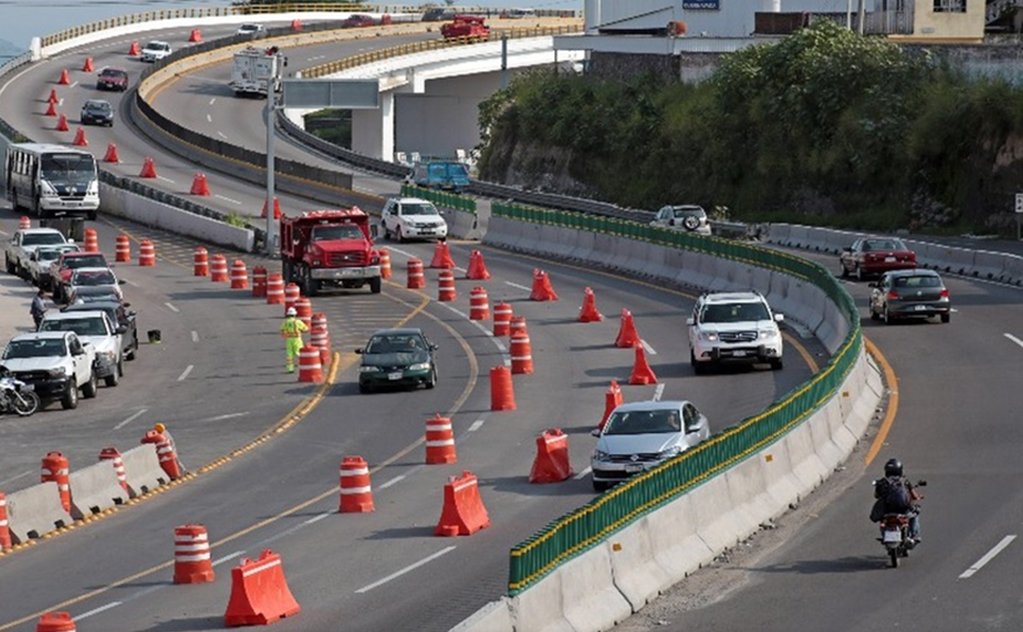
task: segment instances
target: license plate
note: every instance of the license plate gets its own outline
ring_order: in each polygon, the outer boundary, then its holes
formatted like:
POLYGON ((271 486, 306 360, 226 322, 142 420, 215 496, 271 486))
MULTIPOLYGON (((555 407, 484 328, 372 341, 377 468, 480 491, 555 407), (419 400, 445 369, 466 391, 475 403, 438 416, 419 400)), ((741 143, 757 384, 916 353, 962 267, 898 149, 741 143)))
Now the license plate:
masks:
POLYGON ((361 269, 342 268, 337 271, 337 276, 345 278, 361 276, 361 269))
POLYGON ((915 308, 916 310, 921 311, 928 309, 928 306, 924 305, 919 305, 915 306, 915 308))
POLYGON ((895 262, 896 260, 897 259, 893 256, 891 257, 885 257, 885 262, 895 262))
POLYGON ((897 530, 887 530, 884 532, 883 541, 886 543, 896 543, 900 542, 902 538, 901 531, 897 530))
POLYGON ((35 386, 36 385, 27 383, 21 387, 21 391, 27 392, 31 392, 35 390, 35 386))
POLYGON ((626 464, 624 471, 627 473, 636 473, 644 471, 644 466, 639 464, 626 464))
POLYGON ((737 350, 732 352, 733 357, 745 357, 748 353, 744 350, 737 350))
POLYGON ((399 372, 394 372, 388 373, 388 376, 387 376, 389 380, 398 380, 402 379, 403 375, 403 372, 397 371, 399 372))

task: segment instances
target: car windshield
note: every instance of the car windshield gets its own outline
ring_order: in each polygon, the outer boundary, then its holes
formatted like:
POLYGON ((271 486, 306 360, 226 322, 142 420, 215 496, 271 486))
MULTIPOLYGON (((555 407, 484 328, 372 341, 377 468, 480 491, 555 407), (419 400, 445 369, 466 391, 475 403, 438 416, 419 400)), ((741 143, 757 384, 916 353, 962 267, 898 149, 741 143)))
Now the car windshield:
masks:
POLYGON ((118 70, 112 69, 105 69, 101 72, 101 76, 105 78, 126 78, 127 75, 125 71, 118 70))
POLYGON ((169 45, 165 43, 159 42, 151 42, 146 45, 145 49, 152 51, 164 51, 168 49, 169 45))
POLYGON ((767 307, 762 303, 757 302, 753 303, 709 304, 704 307, 701 317, 701 322, 708 323, 729 323, 751 321, 766 320, 770 319, 767 307))
POLYGON ((888 251, 897 251, 908 250, 901 240, 895 239, 875 239, 873 240, 865 240, 862 245, 862 251, 875 251, 879 250, 888 251))
POLYGON ((14 340, 8 344, 3 356, 4 359, 13 359, 58 356, 67 355, 63 337, 54 339, 14 340))
POLYGON ((44 233, 25 233, 22 240, 22 246, 45 245, 64 244, 66 241, 61 233, 52 233, 46 232, 44 233))
POLYGON ((432 163, 428 165, 428 172, 430 177, 435 178, 445 178, 468 177, 468 173, 467 168, 463 164, 456 162, 444 162, 440 163, 432 163))
POLYGON ((76 272, 73 281, 74 285, 90 286, 107 285, 111 285, 116 283, 115 277, 111 271, 106 270, 100 271, 80 271, 76 272))
POLYGON ((40 248, 36 250, 37 256, 38 261, 50 261, 54 260, 58 258, 61 252, 60 250, 48 248, 40 248))
POLYGON ((341 240, 348 239, 362 239, 363 235, 358 226, 350 224, 345 225, 325 226, 319 226, 312 229, 311 239, 315 241, 341 240))
POLYGON ((75 289, 73 298, 76 302, 87 303, 92 302, 119 301, 120 297, 108 287, 104 286, 91 287, 83 286, 75 289))
POLYGON ((406 353, 419 350, 423 350, 424 346, 419 336, 408 334, 397 334, 393 335, 377 336, 370 339, 365 351, 366 354, 406 353))
POLYGON ((245 32, 254 32, 259 30, 259 26, 254 24, 242 24, 238 31, 245 32))
POLYGON ((102 254, 91 254, 87 255, 65 258, 63 265, 68 269, 74 269, 86 267, 106 267, 106 261, 102 254))
POLYGON ((40 323, 40 331, 72 331, 81 336, 104 336, 108 334, 105 324, 102 318, 94 317, 85 318, 45 319, 40 323))
POLYGON ((107 112, 112 111, 112 107, 110 103, 105 101, 86 101, 85 108, 92 111, 107 112))
POLYGON ((679 411, 675 409, 659 410, 627 411, 613 413, 606 424, 604 432, 605 435, 636 435, 641 434, 681 432, 681 425, 679 411))
MULTIPOLYGON (((42 156, 41 165, 43 177, 49 180, 56 180, 69 178, 73 174, 81 174, 95 177, 95 163, 92 155, 72 153, 53 153, 42 156)), ((48 241, 40 243, 64 243, 63 239, 58 237, 57 241, 48 241)))
MULTIPOLYGON (((103 311, 112 322, 119 322, 117 317, 116 308, 112 306, 103 306, 91 304, 91 300, 85 300, 84 303, 90 303, 88 307, 81 307, 74 305, 67 308, 63 311, 69 312, 82 311, 103 311)), ((100 296, 92 297, 84 297, 88 299, 94 299, 96 303, 102 300, 100 296)))
POLYGON ((416 215, 438 215, 438 212, 434 205, 429 203, 406 203, 401 205, 401 215, 405 216, 416 215))
POLYGON ((894 282, 894 287, 905 288, 934 288, 942 286, 940 278, 936 276, 928 275, 920 275, 918 276, 903 276, 895 277, 894 282))

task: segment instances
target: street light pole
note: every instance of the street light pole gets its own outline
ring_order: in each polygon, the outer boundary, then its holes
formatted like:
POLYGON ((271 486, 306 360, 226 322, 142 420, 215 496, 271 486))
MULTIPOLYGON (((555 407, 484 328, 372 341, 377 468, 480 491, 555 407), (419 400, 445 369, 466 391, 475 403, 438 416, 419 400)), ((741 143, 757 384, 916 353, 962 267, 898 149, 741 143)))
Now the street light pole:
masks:
POLYGON ((266 134, 266 198, 265 202, 266 216, 266 224, 265 253, 271 257, 275 254, 274 250, 275 240, 274 200, 275 184, 275 148, 274 117, 277 108, 275 86, 275 73, 271 73, 267 80, 266 134))

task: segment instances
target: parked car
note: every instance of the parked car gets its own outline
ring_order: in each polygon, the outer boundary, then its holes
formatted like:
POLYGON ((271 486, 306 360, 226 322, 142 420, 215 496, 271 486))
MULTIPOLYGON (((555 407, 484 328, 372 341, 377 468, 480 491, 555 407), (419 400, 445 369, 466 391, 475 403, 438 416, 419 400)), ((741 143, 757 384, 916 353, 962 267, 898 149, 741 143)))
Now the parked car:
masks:
POLYGON ((426 188, 449 190, 460 194, 470 183, 468 169, 465 164, 454 160, 432 159, 425 159, 414 164, 412 170, 406 178, 407 183, 426 188))
POLYGON ((34 285, 42 289, 51 289, 51 284, 50 272, 52 263, 59 259, 64 252, 77 252, 80 247, 76 244, 66 244, 57 246, 40 246, 31 254, 28 267, 29 277, 34 285))
POLYGON ((114 113, 112 105, 107 100, 89 99, 83 105, 80 115, 80 120, 83 125, 95 124, 112 127, 114 122, 114 113))
POLYGON ((50 264, 50 289, 55 301, 65 302, 65 292, 67 284, 74 270, 79 268, 94 267, 104 268, 109 267, 103 253, 90 253, 78 250, 62 253, 59 258, 50 264))
POLYGON ((361 355, 361 364, 359 374, 359 391, 365 393, 378 387, 391 386, 414 386, 423 385, 427 388, 433 388, 437 380, 437 370, 434 355, 437 346, 431 343, 419 328, 381 329, 372 335, 364 348, 356 349, 356 353, 361 355))
POLYGON ((423 14, 421 20, 424 22, 441 21, 449 21, 453 19, 457 12, 453 9, 441 7, 435 7, 427 9, 423 14))
POLYGON ((77 408, 79 388, 85 398, 95 397, 98 389, 97 378, 93 368, 95 361, 95 352, 91 344, 81 341, 74 332, 36 332, 15 336, 7 345, 0 361, 16 378, 28 384, 32 384, 36 393, 43 400, 59 398, 64 409, 77 408))
POLYGON ((127 72, 123 69, 106 67, 102 69, 97 76, 97 84, 96 86, 98 90, 107 90, 124 92, 128 86, 129 80, 127 72))
POLYGON ((658 210, 651 225, 664 227, 681 229, 703 235, 710 235, 712 232, 706 212, 700 205, 667 205, 658 210))
POLYGON ((868 307, 872 320, 881 320, 890 325, 895 319, 939 317, 942 323, 950 323, 951 307, 950 294, 939 274, 933 271, 924 269, 914 269, 885 272, 878 282, 869 284, 871 291, 868 307))
POLYGON ((603 491, 612 485, 669 460, 710 437, 709 421, 690 401, 675 401, 642 401, 619 405, 611 413, 603 428, 592 433, 599 438, 591 458, 592 482, 595 491, 603 491))
POLYGON ((349 28, 368 27, 375 26, 379 23, 378 19, 366 14, 353 14, 341 22, 341 28, 349 28))
POLYGON ((264 33, 265 31, 263 24, 247 23, 239 26, 236 32, 237 35, 246 35, 253 36, 264 33))
POLYGON ((155 62, 161 60, 170 55, 173 51, 170 45, 166 41, 154 40, 147 43, 141 50, 141 60, 144 62, 155 62))
POLYGON ((38 246, 59 245, 70 243, 63 233, 53 228, 31 228, 17 230, 5 245, 5 265, 7 273, 16 274, 24 278, 28 277, 28 265, 31 254, 38 246))
POLYGON ((858 280, 862 280, 868 276, 875 276, 891 270, 912 269, 916 268, 916 253, 907 247, 900 238, 872 237, 857 239, 850 247, 843 249, 840 255, 839 264, 841 277, 846 278, 850 275, 855 276, 858 280))
POLYGON ((76 290, 81 287, 100 288, 96 291, 103 293, 107 293, 117 296, 119 300, 123 300, 123 294, 120 288, 120 282, 110 268, 79 268, 74 270, 63 291, 65 297, 69 303, 74 302, 76 297, 76 290))
POLYGON ((702 294, 697 300, 691 317, 687 319, 691 355, 690 360, 695 373, 702 374, 708 369, 724 362, 768 363, 774 371, 783 368, 783 341, 778 323, 785 319, 781 313, 773 313, 766 299, 757 292, 719 292, 702 294))
POLYGON ((139 347, 137 312, 130 309, 131 303, 114 300, 103 300, 101 301, 89 301, 64 307, 61 312, 103 311, 116 326, 125 330, 121 333, 122 348, 122 356, 129 361, 136 359, 139 347))
POLYGON ((108 387, 117 386, 123 374, 123 364, 124 360, 122 334, 127 333, 127 328, 117 326, 112 322, 104 311, 94 310, 90 311, 74 311, 48 312, 40 323, 39 332, 52 332, 73 331, 81 341, 91 343, 95 351, 96 361, 94 368, 98 379, 103 379, 108 387))
POLYGON ((391 197, 385 204, 381 216, 385 237, 401 242, 409 238, 426 238, 445 239, 448 234, 448 226, 434 204, 427 200, 410 197, 391 197))
POLYGON ((123 297, 113 287, 106 285, 99 285, 97 286, 78 286, 73 289, 68 297, 68 304, 83 304, 108 301, 122 301, 123 297))

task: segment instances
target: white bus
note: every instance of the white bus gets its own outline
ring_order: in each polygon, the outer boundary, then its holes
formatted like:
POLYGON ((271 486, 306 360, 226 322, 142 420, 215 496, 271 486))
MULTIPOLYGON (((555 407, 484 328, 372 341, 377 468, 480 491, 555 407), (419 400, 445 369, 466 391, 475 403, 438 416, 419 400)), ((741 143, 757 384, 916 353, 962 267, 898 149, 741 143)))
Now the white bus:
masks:
POLYGON ((33 212, 41 218, 69 215, 87 216, 90 220, 95 219, 99 205, 99 184, 97 164, 93 154, 78 149, 54 144, 24 143, 8 145, 4 165, 4 172, 7 196, 16 211, 20 208, 33 212))

